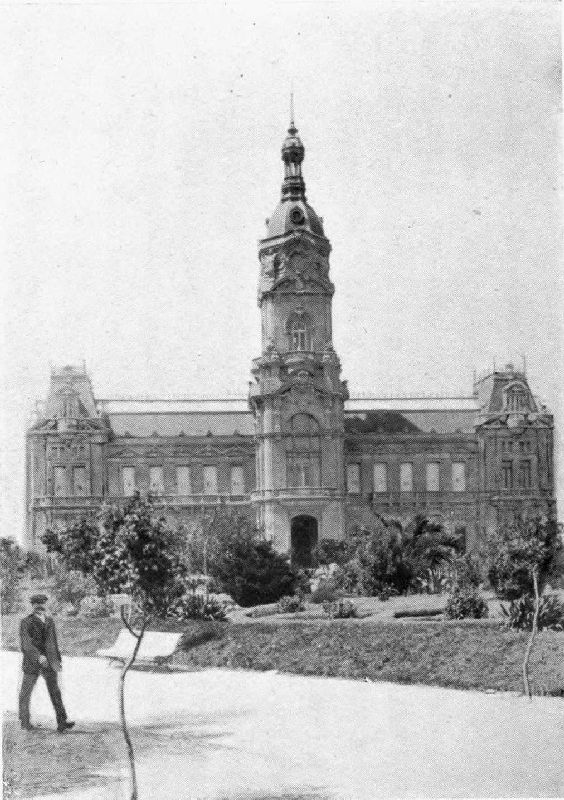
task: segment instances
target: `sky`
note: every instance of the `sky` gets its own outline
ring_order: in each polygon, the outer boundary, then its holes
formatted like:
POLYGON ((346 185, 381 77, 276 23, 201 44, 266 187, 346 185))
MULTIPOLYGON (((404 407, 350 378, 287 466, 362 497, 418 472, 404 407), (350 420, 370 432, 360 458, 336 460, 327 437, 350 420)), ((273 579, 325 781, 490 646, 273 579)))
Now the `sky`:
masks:
POLYGON ((532 391, 562 418, 560 223, 560 3, 552 2, 383 1, 371 2, 187 3, 17 3, 0 7, 2 158, 3 280, 1 535, 22 536, 24 506, 24 436, 35 400, 46 396, 50 367, 85 361, 98 397, 186 397, 246 395, 252 358, 260 355, 257 242, 279 198, 282 172, 280 149, 288 124, 290 87, 294 89, 296 122, 306 149, 304 168, 308 200, 322 217, 332 248, 334 344, 351 392, 375 395, 472 394, 472 374, 525 358, 532 391))

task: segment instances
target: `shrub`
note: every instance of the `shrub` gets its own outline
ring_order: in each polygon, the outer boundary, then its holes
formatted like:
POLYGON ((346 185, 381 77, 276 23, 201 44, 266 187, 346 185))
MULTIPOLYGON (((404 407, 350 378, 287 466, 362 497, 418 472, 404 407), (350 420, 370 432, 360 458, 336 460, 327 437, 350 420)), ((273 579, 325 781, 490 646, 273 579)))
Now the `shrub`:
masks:
MULTIPOLYGON (((97 618, 109 617, 113 611, 113 603, 107 598, 94 595, 87 595, 81 599, 79 612, 81 616, 97 618)), ((76 609, 76 605, 72 607, 76 609)))
POLYGON ((470 552, 456 558, 452 564, 453 581, 454 585, 462 587, 471 587, 478 589, 483 581, 483 569, 481 559, 475 554, 470 552))
POLYGON ((63 567, 59 567, 56 572, 56 576, 53 591, 54 597, 59 604, 71 604, 76 611, 82 610, 82 602, 89 595, 94 595, 96 590, 96 586, 92 578, 77 570, 67 570, 63 567))
POLYGON ((179 598, 168 615, 181 620, 193 619, 195 620, 226 621, 226 611, 225 604, 213 598, 206 598, 203 594, 189 593, 179 598))
POLYGON ((452 579, 452 566, 462 545, 462 537, 457 534, 451 534, 445 530, 441 523, 428 519, 423 516, 417 516, 412 525, 403 532, 402 539, 404 561, 411 575, 411 587, 430 593, 436 593, 441 592, 448 588, 452 579))
POLYGON ((561 527, 555 521, 542 516, 532 518, 516 517, 514 521, 503 526, 494 534, 490 536, 486 543, 487 573, 490 584, 500 599, 511 601, 526 595, 534 595, 532 575, 533 567, 537 568, 538 586, 541 593, 554 572, 562 551, 561 527))
MULTIPOLYGON (((511 628, 531 630, 535 608, 535 597, 527 594, 517 599, 512 600, 508 609, 501 603, 502 610, 507 619, 507 625, 511 628)), ((556 594, 541 596, 539 604, 538 629, 564 630, 564 607, 556 594)))
POLYGON ((343 583, 346 590, 354 592, 364 596, 378 596, 384 594, 405 593, 413 581, 413 573, 405 558, 400 538, 396 530, 391 529, 381 532, 368 532, 364 539, 359 541, 355 555, 343 568, 344 579, 343 583))
POLYGON ((321 565, 327 566, 332 564, 343 565, 353 556, 354 546, 350 541, 323 538, 319 540, 314 552, 314 561, 321 565))
POLYGON ((398 591, 394 587, 389 585, 385 585, 376 595, 379 600, 383 602, 387 601, 392 597, 398 595, 398 591))
POLYGON ((188 623, 181 637, 178 649, 184 651, 188 651, 209 641, 222 638, 226 629, 226 625, 217 625, 214 621, 206 620, 191 620, 188 623))
POLYGON ((234 536, 226 545, 224 551, 217 555, 213 568, 214 574, 221 586, 222 590, 230 594, 234 601, 243 607, 276 602, 282 597, 293 593, 297 582, 296 574, 292 571, 287 557, 276 552, 270 542, 257 540, 252 538, 234 536))
POLYGON ((421 608, 417 609, 396 610, 393 615, 394 618, 421 618, 434 617, 443 614, 443 608, 421 608))
POLYGON ((334 602, 327 602, 323 603, 323 609, 326 614, 333 619, 356 618, 357 614, 356 608, 350 600, 341 599, 334 602))
POLYGON ((448 619, 460 619, 471 618, 476 619, 487 618, 489 613, 487 603, 478 593, 475 588, 469 587, 465 588, 460 586, 456 586, 449 597, 445 609, 445 617, 448 619))
POLYGON ((0 540, 0 574, 1 596, 1 609, 2 613, 11 613, 17 609, 20 594, 19 589, 21 580, 25 571, 26 557, 25 553, 13 539, 1 537, 0 540))
POLYGON ((327 602, 331 603, 341 598, 343 594, 342 590, 334 579, 319 580, 320 581, 317 587, 311 594, 311 603, 320 604, 327 602))
POLYGON ((283 596, 278 602, 277 609, 278 613, 296 613, 305 611, 305 604, 303 599, 299 594, 294 596, 283 596))

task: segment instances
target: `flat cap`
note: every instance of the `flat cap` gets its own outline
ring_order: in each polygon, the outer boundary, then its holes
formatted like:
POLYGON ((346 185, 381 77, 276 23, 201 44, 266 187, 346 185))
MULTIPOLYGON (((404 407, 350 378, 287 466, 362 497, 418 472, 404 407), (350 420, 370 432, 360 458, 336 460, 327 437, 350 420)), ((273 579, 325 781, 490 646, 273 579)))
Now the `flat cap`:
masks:
POLYGON ((39 604, 44 604, 48 601, 48 596, 44 594, 35 594, 30 597, 30 602, 32 605, 39 604))

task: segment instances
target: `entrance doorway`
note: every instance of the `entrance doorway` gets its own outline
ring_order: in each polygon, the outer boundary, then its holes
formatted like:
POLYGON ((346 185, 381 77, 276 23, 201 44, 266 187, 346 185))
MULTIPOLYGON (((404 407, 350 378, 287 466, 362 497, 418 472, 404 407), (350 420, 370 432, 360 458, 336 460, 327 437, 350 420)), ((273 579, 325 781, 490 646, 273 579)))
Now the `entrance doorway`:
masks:
POLYGON ((308 515, 301 515, 294 517, 291 521, 291 560, 292 566, 300 568, 310 568, 314 566, 313 552, 318 540, 318 524, 316 518, 308 515))

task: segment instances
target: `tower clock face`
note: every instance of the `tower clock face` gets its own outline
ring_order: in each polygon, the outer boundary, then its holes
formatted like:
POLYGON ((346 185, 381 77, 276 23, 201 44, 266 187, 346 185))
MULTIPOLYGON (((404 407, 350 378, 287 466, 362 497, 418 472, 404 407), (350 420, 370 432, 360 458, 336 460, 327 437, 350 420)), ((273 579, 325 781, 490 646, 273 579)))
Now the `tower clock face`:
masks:
POLYGON ((293 224, 300 225, 304 224, 305 220, 305 216, 303 212, 299 207, 296 207, 291 210, 290 214, 290 218, 293 224))

